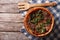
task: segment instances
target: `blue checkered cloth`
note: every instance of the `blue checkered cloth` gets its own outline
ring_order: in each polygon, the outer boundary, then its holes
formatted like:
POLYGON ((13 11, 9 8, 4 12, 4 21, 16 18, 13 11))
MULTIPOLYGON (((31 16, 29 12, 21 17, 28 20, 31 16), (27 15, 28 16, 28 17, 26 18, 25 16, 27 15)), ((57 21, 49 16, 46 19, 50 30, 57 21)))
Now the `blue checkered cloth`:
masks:
MULTIPOLYGON (((20 31, 21 32, 25 35, 27 35, 25 36, 32 40, 60 40, 60 0, 47 0, 49 1, 43 0, 31 0, 29 1, 27 2, 31 4, 39 3, 37 4, 42 3, 43 3, 47 2, 45 3, 50 2, 55 2, 53 1, 57 2, 57 6, 51 7, 47 7, 52 13, 54 16, 55 22, 54 27, 51 33, 44 37, 39 37, 41 38, 33 36, 27 32, 25 28, 24 29, 24 24, 22 27, 20 31)), ((21 13, 23 17, 25 16, 27 11, 24 11, 22 12, 21 13)))

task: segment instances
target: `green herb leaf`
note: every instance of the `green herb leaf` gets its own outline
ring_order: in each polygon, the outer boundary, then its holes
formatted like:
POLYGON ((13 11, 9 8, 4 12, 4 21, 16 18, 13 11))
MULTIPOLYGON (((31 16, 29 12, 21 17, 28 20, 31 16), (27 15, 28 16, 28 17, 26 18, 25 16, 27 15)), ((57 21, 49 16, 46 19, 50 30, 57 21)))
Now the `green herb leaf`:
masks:
POLYGON ((38 23, 38 18, 34 18, 34 19, 30 21, 35 24, 38 23))
POLYGON ((50 19, 47 19, 46 24, 50 24, 50 19))
POLYGON ((39 10, 36 12, 36 16, 41 16, 42 10, 39 10))
POLYGON ((44 27, 46 25, 43 23, 39 25, 42 27, 44 27))
POLYGON ((36 31, 39 32, 40 31, 40 27, 36 27, 36 31))
POLYGON ((39 28, 41 27, 36 27, 36 31, 39 33, 45 33, 46 31, 45 27, 39 28))
POLYGON ((46 31, 45 27, 44 29, 43 27, 40 32, 41 33, 45 33, 46 31))
POLYGON ((36 17, 39 16, 38 12, 37 14, 36 12, 36 17))
POLYGON ((45 26, 44 28, 45 24, 43 22, 42 24, 38 24, 36 27, 36 31, 39 33, 44 33, 46 30, 45 26))
POLYGON ((42 13, 42 10, 38 10, 38 13, 42 13))
POLYGON ((40 14, 40 18, 41 20, 45 18, 44 17, 43 14, 40 14))

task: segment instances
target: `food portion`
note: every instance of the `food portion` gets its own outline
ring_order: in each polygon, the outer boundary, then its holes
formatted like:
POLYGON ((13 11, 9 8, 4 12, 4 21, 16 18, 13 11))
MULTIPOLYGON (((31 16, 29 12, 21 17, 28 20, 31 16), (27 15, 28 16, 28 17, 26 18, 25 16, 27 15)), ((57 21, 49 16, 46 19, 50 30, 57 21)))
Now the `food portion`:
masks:
POLYGON ((36 10, 32 12, 31 12, 29 17, 28 24, 33 33, 39 35, 37 34, 42 34, 48 32, 50 28, 52 23, 52 19, 51 15, 46 12, 47 11, 41 10, 36 10))

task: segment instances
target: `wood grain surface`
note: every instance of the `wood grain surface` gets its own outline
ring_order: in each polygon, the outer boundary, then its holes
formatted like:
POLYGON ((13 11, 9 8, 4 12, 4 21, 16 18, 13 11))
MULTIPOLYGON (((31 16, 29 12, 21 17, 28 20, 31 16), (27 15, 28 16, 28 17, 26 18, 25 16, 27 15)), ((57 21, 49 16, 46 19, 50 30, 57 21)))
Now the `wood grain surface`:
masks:
POLYGON ((0 12, 19 12, 18 7, 18 5, 16 4, 0 4, 0 12))
MULTIPOLYGON (((19 10, 17 6, 19 6, 17 4, 18 2, 22 2, 23 0, 0 0, 0 40, 31 40, 27 38, 24 34, 20 32, 22 26, 24 25, 23 22, 24 16, 23 18, 20 12, 19 14, 19 10)), ((26 0, 23 1, 27 2, 26 1, 26 0)))
POLYGON ((0 32, 0 40, 31 40, 26 37, 26 36, 19 32, 0 32))
POLYGON ((0 22, 0 31, 3 32, 19 32, 20 31, 22 26, 23 26, 23 23, 16 23, 4 22, 0 22))
POLYGON ((23 22, 24 17, 19 13, 14 13, 16 14, 12 13, 0 13, 0 21, 7 22, 23 22))
POLYGON ((0 3, 13 3, 24 2, 31 1, 29 0, 0 0, 0 3))

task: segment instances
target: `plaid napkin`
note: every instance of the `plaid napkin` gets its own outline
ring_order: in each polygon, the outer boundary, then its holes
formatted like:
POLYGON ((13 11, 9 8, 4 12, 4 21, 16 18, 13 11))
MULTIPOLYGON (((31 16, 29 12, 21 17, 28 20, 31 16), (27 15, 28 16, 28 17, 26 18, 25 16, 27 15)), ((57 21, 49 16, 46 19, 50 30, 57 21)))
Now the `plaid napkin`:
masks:
MULTIPOLYGON (((24 29, 24 24, 22 27, 20 31, 21 32, 29 38, 29 39, 34 40, 60 40, 60 0, 47 0, 49 1, 43 0, 31 0, 27 3, 35 4, 34 3, 40 4, 38 3, 43 3, 47 2, 45 3, 50 2, 55 2, 53 1, 57 2, 57 6, 51 7, 47 7, 52 13, 54 16, 55 22, 54 27, 51 33, 46 36, 38 38, 38 37, 33 36, 27 32, 25 28, 24 29)), ((22 11, 24 12, 21 12, 23 17, 26 15, 26 11, 22 11)))

